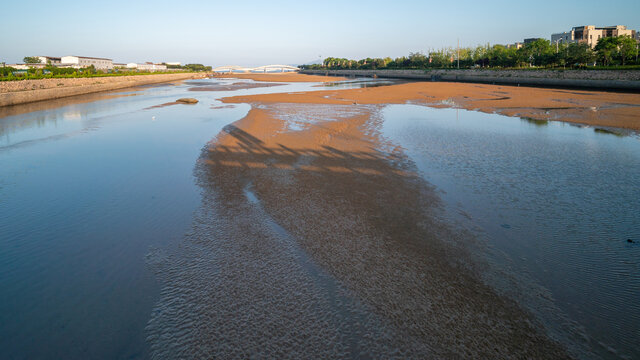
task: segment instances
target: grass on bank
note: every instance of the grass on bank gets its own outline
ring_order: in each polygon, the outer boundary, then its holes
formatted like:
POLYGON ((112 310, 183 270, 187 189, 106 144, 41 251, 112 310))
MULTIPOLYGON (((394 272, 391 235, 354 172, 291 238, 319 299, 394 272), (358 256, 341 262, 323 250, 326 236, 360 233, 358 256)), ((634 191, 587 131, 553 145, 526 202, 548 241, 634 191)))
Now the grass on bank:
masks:
POLYGON ((73 68, 61 68, 53 66, 49 64, 43 68, 38 68, 32 67, 26 70, 21 70, 10 67, 0 67, 0 81, 36 80, 41 79, 66 78, 83 78, 144 75, 172 74, 179 73, 188 73, 211 70, 211 67, 206 67, 200 64, 190 64, 183 66, 175 67, 171 67, 172 70, 164 71, 137 71, 121 68, 117 68, 109 70, 98 70, 92 65, 86 68, 77 69, 73 68))
POLYGON ((14 81, 27 80, 48 79, 83 78, 106 77, 151 75, 185 73, 189 73, 193 71, 167 71, 145 72, 130 71, 112 72, 98 72, 76 71, 78 70, 68 73, 60 73, 56 74, 52 73, 43 73, 40 68, 33 72, 28 71, 23 73, 16 74, 17 70, 10 68, 0 68, 0 81, 14 81), (1 70, 8 69, 6 74, 1 70))

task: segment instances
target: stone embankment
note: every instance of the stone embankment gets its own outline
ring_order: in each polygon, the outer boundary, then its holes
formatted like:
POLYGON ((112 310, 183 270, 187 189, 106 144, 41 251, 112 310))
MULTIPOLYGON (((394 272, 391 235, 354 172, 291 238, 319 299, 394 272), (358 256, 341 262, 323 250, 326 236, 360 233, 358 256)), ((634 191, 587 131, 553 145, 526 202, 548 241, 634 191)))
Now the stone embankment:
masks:
POLYGON ((371 77, 405 79, 437 81, 489 83, 494 84, 517 85, 551 87, 573 87, 611 90, 640 91, 640 71, 634 70, 503 70, 468 69, 466 70, 304 70, 300 73, 318 75, 328 75, 348 77, 371 77))
POLYGON ((179 73, 175 74, 142 75, 132 76, 106 77, 82 78, 60 78, 32 80, 8 81, 0 82, 0 106, 14 105, 39 101, 55 99, 72 96, 126 88, 145 85, 189 79, 205 77, 205 74, 197 73, 179 73))

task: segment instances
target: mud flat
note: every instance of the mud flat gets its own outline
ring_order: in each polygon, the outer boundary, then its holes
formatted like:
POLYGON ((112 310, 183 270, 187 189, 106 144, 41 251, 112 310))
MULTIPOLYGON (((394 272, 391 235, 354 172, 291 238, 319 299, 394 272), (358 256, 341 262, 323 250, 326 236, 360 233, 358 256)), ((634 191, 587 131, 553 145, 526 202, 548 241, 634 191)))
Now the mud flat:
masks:
POLYGON ((196 357, 453 358, 568 358, 564 348, 546 336, 534 319, 513 302, 498 295, 477 277, 476 262, 466 249, 474 239, 441 221, 442 204, 432 187, 415 174, 415 166, 403 154, 378 136, 378 106, 357 104, 299 104, 258 101, 268 95, 252 98, 253 107, 246 117, 228 126, 204 149, 195 172, 205 197, 192 230, 175 252, 154 262, 165 287, 149 326, 153 355, 170 358, 187 354, 196 357))
POLYGON ((321 91, 290 94, 272 94, 257 96, 240 96, 223 99, 229 103, 249 103, 253 102, 272 103, 335 104, 345 105, 368 104, 403 104, 407 103, 420 104, 436 107, 452 107, 538 120, 553 120, 597 126, 640 130, 640 94, 538 88, 445 82, 414 82, 373 88, 321 91))
POLYGON ((192 73, 180 73, 176 74, 141 75, 133 76, 109 77, 53 79, 27 80, 0 82, 0 107, 62 98, 72 96, 88 94, 131 87, 197 78, 201 78, 204 75, 192 73))

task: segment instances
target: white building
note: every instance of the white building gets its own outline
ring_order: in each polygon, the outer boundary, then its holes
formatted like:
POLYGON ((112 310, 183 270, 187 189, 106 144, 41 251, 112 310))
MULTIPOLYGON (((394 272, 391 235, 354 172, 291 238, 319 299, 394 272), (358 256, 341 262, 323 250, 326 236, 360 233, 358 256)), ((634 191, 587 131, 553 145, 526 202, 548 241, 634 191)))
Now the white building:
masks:
POLYGON ((97 69, 113 69, 113 63, 112 59, 100 58, 91 57, 75 56, 63 56, 61 59, 61 65, 70 65, 77 68, 83 68, 88 67, 92 65, 97 69))
POLYGON ((42 69, 44 69, 47 64, 41 63, 27 63, 23 64, 6 64, 7 67, 11 67, 15 69, 22 70, 27 70, 31 68, 42 69))
POLYGON ((127 68, 131 69, 135 69, 143 71, 163 71, 167 69, 167 66, 163 64, 156 64, 149 62, 145 62, 147 63, 129 63, 127 64, 127 68))
POLYGON ((50 64, 55 66, 60 64, 61 63, 61 59, 60 57, 42 56, 37 56, 37 58, 39 58, 42 64, 46 64, 50 63, 50 64))
POLYGON ((166 65, 175 66, 180 66, 181 64, 181 62, 166 62, 166 65))

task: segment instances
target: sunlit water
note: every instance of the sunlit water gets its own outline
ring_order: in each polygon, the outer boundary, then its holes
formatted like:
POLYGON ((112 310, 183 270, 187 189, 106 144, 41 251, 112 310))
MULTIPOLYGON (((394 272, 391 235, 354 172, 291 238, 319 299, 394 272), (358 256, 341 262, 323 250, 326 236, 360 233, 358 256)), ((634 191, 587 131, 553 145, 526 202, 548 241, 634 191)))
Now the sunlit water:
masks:
POLYGON ((520 300, 545 323, 556 337, 569 342, 575 353, 590 357, 590 352, 605 357, 640 358, 640 178, 640 138, 633 136, 621 137, 559 122, 538 122, 455 109, 436 109, 410 105, 391 105, 383 110, 382 134, 393 144, 400 145, 416 164, 424 178, 437 187, 455 219, 476 232, 485 243, 489 257, 496 267, 488 280, 520 300))
MULTIPOLYGON (((191 223, 201 197, 192 172, 203 147, 225 126, 245 116, 250 105, 223 106, 216 98, 232 95, 323 90, 308 83, 225 92, 191 92, 189 81, 178 85, 163 85, 119 92, 123 97, 82 103, 76 100, 64 106, 0 118, 0 347, 3 358, 148 358, 145 329, 160 289, 144 258, 155 249, 178 243, 191 223), (200 99, 198 104, 149 108, 184 96, 200 99)), ((435 185, 446 204, 451 220, 479 235, 486 257, 494 265, 485 278, 540 318, 554 337, 569 344, 575 354, 586 355, 640 357, 636 343, 640 342, 640 225, 640 142, 636 136, 620 137, 560 123, 537 123, 482 113, 406 105, 390 105, 381 110, 382 134, 392 146, 401 146, 427 181, 435 185)), ((289 131, 296 131, 314 119, 290 120, 289 131)), ((358 80, 329 88, 334 89, 375 85, 358 80)), ((212 83, 234 83, 240 80, 208 80, 212 83)))

